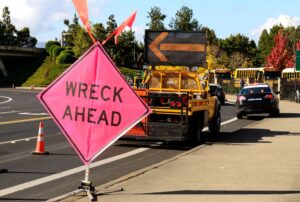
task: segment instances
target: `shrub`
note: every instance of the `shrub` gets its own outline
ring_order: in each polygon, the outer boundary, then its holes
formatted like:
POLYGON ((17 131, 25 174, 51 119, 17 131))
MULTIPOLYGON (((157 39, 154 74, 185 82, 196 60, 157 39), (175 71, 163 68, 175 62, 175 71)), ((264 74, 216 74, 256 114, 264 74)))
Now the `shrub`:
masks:
POLYGON ((61 52, 65 50, 65 48, 60 46, 54 46, 53 50, 52 48, 51 56, 54 58, 56 58, 61 52))
POLYGON ((59 46, 58 46, 54 44, 55 45, 50 46, 49 50, 49 54, 51 58, 54 58, 53 54, 53 50, 58 47, 61 47, 59 46))
POLYGON ((60 43, 57 41, 48 41, 45 46, 46 52, 50 55, 51 54, 50 47, 54 46, 52 45, 59 46, 60 46, 60 43))
POLYGON ((56 59, 56 64, 70 64, 72 63, 77 59, 73 56, 74 54, 75 53, 69 50, 66 50, 62 51, 56 59))

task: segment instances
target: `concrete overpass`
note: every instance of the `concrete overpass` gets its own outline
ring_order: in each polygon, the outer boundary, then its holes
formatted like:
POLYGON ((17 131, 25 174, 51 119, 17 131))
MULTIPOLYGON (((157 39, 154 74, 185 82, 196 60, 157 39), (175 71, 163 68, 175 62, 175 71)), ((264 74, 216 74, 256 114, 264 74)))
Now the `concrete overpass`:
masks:
POLYGON ((12 72, 17 70, 17 68, 24 68, 21 66, 29 61, 35 60, 35 58, 45 57, 46 53, 45 49, 41 48, 30 48, 26 47, 6 46, 0 45, 0 81, 3 80, 1 81, 9 80, 8 77, 13 77, 15 74, 15 72, 12 72), (10 69, 14 69, 12 71, 8 70, 10 69))

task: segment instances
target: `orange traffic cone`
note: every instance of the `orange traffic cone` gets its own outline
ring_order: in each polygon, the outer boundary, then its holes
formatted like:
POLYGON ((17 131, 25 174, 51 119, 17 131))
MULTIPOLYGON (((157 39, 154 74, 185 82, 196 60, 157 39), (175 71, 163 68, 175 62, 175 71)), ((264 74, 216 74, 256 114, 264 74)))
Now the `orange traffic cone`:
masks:
POLYGON ((36 148, 36 150, 32 152, 32 154, 39 155, 46 155, 50 153, 46 151, 45 152, 44 136, 44 131, 43 133, 44 126, 43 122, 40 122, 38 134, 36 148))

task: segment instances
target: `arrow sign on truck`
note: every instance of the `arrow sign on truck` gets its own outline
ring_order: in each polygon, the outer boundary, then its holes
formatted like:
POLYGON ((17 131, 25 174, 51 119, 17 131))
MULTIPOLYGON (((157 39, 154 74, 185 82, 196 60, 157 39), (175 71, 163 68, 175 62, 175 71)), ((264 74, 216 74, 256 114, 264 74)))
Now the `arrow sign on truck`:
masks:
POLYGON ((190 32, 168 31, 164 31, 162 32, 147 30, 146 33, 145 43, 148 48, 146 51, 146 58, 149 64, 154 65, 176 65, 199 66, 203 66, 205 62, 205 44, 206 42, 204 33, 200 32, 190 32))

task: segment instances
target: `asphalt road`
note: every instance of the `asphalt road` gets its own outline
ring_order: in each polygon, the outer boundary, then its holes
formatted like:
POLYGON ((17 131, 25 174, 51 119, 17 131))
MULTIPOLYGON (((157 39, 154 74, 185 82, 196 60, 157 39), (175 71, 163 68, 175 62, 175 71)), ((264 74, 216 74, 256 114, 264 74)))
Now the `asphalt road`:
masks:
MULTIPOLYGON (((0 201, 44 201, 66 193, 75 190, 80 183, 84 178, 85 173, 83 164, 62 133, 48 115, 39 102, 36 97, 38 91, 34 90, 0 89, 0 169, 8 169, 8 173, 0 173, 0 201), (51 155, 40 156, 32 155, 31 153, 35 148, 39 122, 40 118, 44 120, 45 129, 44 127, 46 149, 51 155)), ((98 157, 91 166, 90 174, 90 178, 95 186, 103 184, 132 172, 146 167, 172 157, 192 148, 183 144, 165 144, 158 142, 124 141, 120 140, 113 145, 98 157)), ((265 116, 253 116, 247 119, 238 120, 222 126, 222 132, 220 136, 231 134, 237 131, 243 127, 263 118, 265 116)), ((235 118, 236 109, 234 105, 228 103, 222 106, 222 123, 235 118)), ((207 138, 207 142, 213 142, 215 138, 207 138)))

